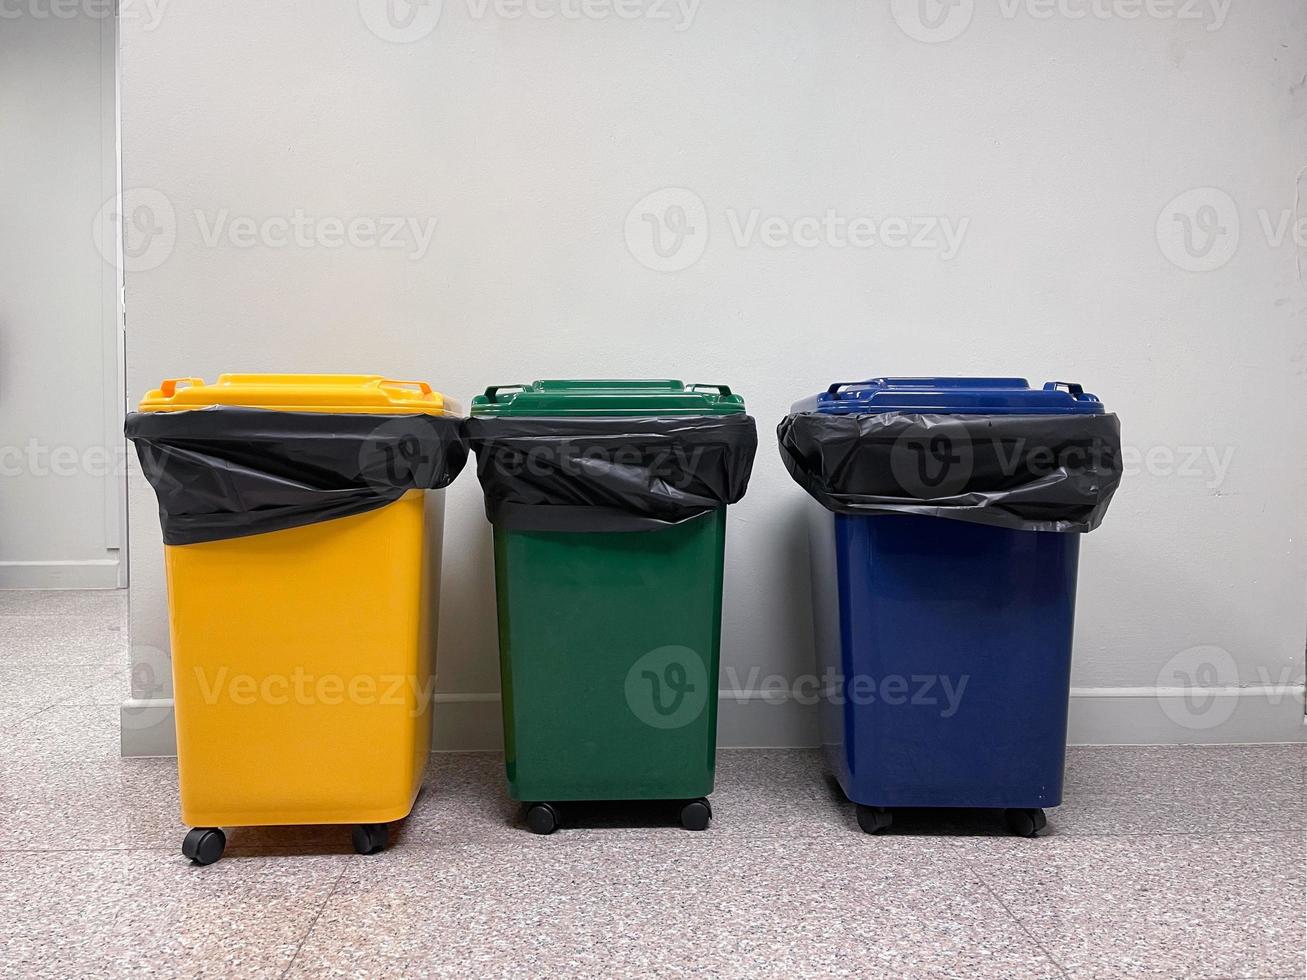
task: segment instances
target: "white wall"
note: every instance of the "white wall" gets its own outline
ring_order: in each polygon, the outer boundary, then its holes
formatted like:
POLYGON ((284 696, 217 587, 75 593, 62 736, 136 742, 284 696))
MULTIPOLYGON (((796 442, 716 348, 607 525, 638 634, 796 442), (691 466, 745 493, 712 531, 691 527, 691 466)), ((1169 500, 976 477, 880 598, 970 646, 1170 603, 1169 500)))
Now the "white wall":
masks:
MULTIPOLYGON (((765 437, 749 496, 731 511, 723 659, 744 680, 753 666, 791 676, 812 669, 802 495, 782 470, 769 433, 792 401, 834 381, 878 374, 1010 374, 1082 381, 1122 417, 1127 444, 1152 455, 1151 471, 1129 476, 1102 528, 1084 541, 1076 650, 1073 738, 1097 741, 1279 740, 1301 738, 1307 571, 1306 305, 1293 242, 1271 245, 1257 216, 1294 208, 1296 171, 1307 161, 1307 18, 1297 0, 1267 0, 1214 19, 1032 17, 1025 8, 981 2, 961 36, 941 44, 913 40, 912 4, 704 0, 685 31, 674 20, 505 16, 475 0, 448 0, 433 31, 426 6, 396 44, 372 3, 170 7, 156 26, 123 20, 124 181, 171 207, 177 241, 155 268, 128 276, 130 397, 168 376, 263 370, 372 371, 425 379, 464 399, 488 384, 573 376, 659 376, 728 383, 744 393, 765 437), (969 225, 956 256, 925 248, 737 245, 731 229, 754 209, 762 216, 940 216, 969 225), (291 216, 297 209, 317 219, 396 215, 439 222, 428 251, 259 244, 207 233, 220 218, 291 216), (688 269, 660 272, 641 214, 681 202, 701 230, 696 198, 707 214, 707 247, 688 269), (1175 208, 1205 222, 1211 202, 1227 231, 1211 251, 1177 252, 1175 208), (1239 247, 1219 268, 1189 272, 1176 263, 1217 265, 1234 233, 1223 192, 1237 208, 1239 247), (1222 480, 1209 462, 1185 466, 1188 446, 1232 457, 1222 480), (1187 677, 1218 684, 1213 702, 1180 698, 1187 677), (688 190, 653 201, 626 221, 636 201, 665 186, 688 190)), ((498 689, 491 562, 477 484, 469 471, 450 491, 440 667, 444 745, 493 739, 496 706, 459 697, 498 689)), ((154 500, 138 481, 132 498, 132 630, 142 658, 165 670, 166 625, 154 500)), ((726 744, 795 743, 814 737, 805 708, 724 702, 721 734, 726 744)), ((669 263, 685 265, 703 243, 692 235, 669 263)))
POLYGON ((0 482, 4 502, 0 510, 0 587, 113 587, 119 583, 118 550, 121 540, 121 381, 116 357, 114 268, 96 248, 95 217, 115 185, 113 22, 99 16, 36 16, 26 7, 6 6, 0 25, 0 361, 0 482))

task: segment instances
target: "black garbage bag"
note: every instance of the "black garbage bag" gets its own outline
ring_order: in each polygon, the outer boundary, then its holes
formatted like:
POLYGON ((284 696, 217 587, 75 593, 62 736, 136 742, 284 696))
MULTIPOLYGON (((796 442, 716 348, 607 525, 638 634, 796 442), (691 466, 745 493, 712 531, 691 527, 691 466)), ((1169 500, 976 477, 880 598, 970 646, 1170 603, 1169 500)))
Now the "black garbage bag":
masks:
POLYGON ((714 416, 648 417, 473 417, 466 422, 470 446, 477 455, 477 471, 484 493, 487 518, 494 524, 513 531, 637 531, 684 523, 741 499, 746 490, 757 446, 756 422, 745 414, 714 416))
POLYGON ((827 509, 840 514, 916 514, 1028 530, 1086 533, 1098 526, 1120 481, 1122 470, 1119 423, 1115 414, 1037 415, 838 414, 803 413, 786 416, 777 429, 782 460, 795 481, 827 509))
POLYGON ((135 443, 142 468, 157 495, 164 542, 179 545, 240 537, 307 525, 373 510, 394 501, 410 490, 444 488, 459 474, 469 456, 460 418, 423 414, 348 414, 278 411, 225 405, 179 412, 141 412, 128 414, 124 434, 135 443))

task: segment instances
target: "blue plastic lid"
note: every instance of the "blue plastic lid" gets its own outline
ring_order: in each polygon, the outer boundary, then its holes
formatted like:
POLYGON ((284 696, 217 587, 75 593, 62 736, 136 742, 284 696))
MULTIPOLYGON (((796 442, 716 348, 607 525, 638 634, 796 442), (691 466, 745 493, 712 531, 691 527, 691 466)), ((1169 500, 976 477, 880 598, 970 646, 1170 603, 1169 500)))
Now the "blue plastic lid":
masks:
POLYGON ((1105 408, 1096 395, 1085 392, 1079 384, 1066 382, 1048 382, 1041 388, 1032 388, 1024 378, 955 378, 931 377, 927 378, 878 378, 865 381, 832 384, 826 391, 797 403, 791 408, 795 412, 819 412, 837 414, 865 414, 887 412, 994 415, 1013 414, 1102 414, 1105 408))

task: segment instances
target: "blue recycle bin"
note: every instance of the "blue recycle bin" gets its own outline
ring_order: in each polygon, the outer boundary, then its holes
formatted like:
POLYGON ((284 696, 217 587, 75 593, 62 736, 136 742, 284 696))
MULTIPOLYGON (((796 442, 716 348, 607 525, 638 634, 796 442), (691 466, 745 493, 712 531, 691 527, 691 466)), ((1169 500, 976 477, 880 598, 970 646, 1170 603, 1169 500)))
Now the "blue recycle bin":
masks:
MULTIPOLYGON (((816 644, 822 677, 821 730, 826 757, 845 794, 858 806, 858 823, 870 834, 890 827, 893 808, 949 807, 1003 808, 1012 833, 1032 837, 1046 825, 1042 808, 1061 803, 1080 533, 1018 529, 917 514, 841 514, 812 502, 810 533, 816 644)), ((837 414, 911 413, 938 416, 1103 415, 1102 402, 1071 384, 1032 389, 1022 379, 882 379, 833 388, 794 405, 792 411, 837 414)))

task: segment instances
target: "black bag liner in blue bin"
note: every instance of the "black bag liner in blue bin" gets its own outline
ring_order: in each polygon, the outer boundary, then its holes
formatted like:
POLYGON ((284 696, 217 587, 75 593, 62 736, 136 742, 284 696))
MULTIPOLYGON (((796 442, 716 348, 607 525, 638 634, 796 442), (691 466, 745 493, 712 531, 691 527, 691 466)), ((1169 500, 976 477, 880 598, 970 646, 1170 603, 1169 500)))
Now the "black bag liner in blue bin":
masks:
POLYGON ((872 414, 801 412, 783 418, 777 429, 781 458, 794 480, 827 509, 838 514, 914 514, 1025 530, 1084 533, 1099 526, 1122 476, 1119 422, 1115 414, 1034 415, 981 415, 887 412, 872 414))

